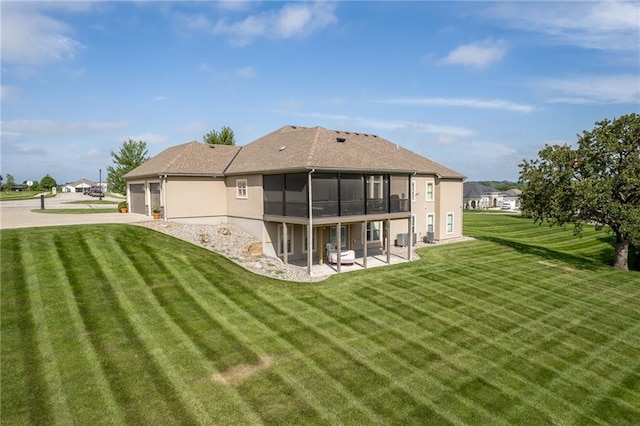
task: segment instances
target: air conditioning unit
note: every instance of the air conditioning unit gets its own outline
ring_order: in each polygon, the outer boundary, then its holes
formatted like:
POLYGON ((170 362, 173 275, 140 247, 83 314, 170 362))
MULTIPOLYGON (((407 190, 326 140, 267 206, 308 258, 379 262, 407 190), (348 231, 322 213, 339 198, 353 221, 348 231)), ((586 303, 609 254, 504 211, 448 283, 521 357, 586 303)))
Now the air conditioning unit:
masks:
POLYGON ((424 242, 430 244, 434 244, 435 240, 435 233, 433 232, 427 232, 425 237, 424 238, 424 242))
MULTIPOLYGON (((404 233, 402 234, 397 234, 396 242, 396 246, 402 247, 406 247, 408 244, 408 235, 410 234, 404 233)), ((412 243, 415 247, 415 245, 417 241, 417 234, 413 234, 412 243)))

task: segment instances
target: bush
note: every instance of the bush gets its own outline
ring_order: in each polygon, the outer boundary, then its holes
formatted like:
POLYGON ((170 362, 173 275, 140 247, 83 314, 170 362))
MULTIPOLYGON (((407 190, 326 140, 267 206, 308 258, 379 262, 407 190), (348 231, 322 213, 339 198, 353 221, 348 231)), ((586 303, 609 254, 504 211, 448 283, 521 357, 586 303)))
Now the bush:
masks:
POLYGON ((125 201, 123 201, 118 204, 118 210, 120 210, 124 208, 128 208, 128 203, 125 201))

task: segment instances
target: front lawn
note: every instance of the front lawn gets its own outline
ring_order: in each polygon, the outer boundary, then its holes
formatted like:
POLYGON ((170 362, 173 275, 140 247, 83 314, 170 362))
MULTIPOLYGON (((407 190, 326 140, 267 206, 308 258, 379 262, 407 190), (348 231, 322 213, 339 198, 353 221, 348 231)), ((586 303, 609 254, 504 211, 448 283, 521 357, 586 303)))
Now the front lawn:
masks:
POLYGON ((115 213, 119 211, 113 207, 111 208, 76 208, 58 209, 54 208, 44 209, 34 209, 30 211, 36 213, 51 214, 94 214, 115 213))
POLYGON ((638 424, 640 405, 640 273, 615 271, 601 263, 608 255, 608 244, 594 235, 580 241, 520 218, 492 215, 469 219, 468 231, 484 240, 421 249, 419 261, 335 276, 321 283, 290 283, 251 274, 230 261, 208 251, 142 227, 113 225, 1 230, 1 423, 6 424, 179 424, 479 424, 638 424))

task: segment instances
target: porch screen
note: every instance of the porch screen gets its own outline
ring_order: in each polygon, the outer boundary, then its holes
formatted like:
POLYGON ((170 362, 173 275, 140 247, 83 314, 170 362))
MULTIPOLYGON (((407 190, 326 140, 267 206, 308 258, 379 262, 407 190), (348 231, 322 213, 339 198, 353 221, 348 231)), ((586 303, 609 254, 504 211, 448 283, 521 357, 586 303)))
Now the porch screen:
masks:
POLYGON ((285 174, 285 216, 302 217, 308 217, 308 212, 307 208, 308 200, 307 187, 308 175, 305 173, 297 173, 293 174, 285 174))
POLYGON ((364 176, 356 174, 340 174, 340 216, 361 215, 365 214, 364 181, 364 176))
POLYGON ((312 187, 313 215, 314 217, 323 216, 338 216, 338 178, 337 174, 329 173, 316 173, 312 175, 312 187))
POLYGON ((278 175, 267 175, 263 176, 263 192, 264 214, 273 215, 284 215, 284 206, 283 202, 284 186, 284 175, 280 174, 278 175))

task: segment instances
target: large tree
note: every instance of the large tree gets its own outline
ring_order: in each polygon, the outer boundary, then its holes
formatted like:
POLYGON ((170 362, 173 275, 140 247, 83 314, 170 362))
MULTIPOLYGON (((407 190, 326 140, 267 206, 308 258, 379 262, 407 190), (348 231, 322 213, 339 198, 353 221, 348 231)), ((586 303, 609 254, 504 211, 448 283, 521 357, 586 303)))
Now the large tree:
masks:
POLYGON ((48 174, 42 178, 40 182, 40 186, 45 189, 50 189, 57 186, 57 183, 54 178, 53 178, 48 174))
POLYGON ((210 144, 235 145, 235 139, 234 134, 232 129, 224 125, 219 132, 213 130, 209 132, 203 136, 203 142, 210 144))
POLYGON ((597 123, 593 131, 583 131, 583 135, 578 135, 577 148, 566 145, 546 145, 539 153, 539 158, 521 163, 520 181, 527 185, 522 195, 522 211, 531 214, 535 222, 546 222, 552 225, 574 224, 574 235, 580 236, 583 224, 593 224, 599 229, 606 227, 615 235, 615 252, 614 267, 628 271, 629 245, 640 246, 640 115, 633 113, 611 120, 605 119, 597 123))
POLYGON ((114 166, 107 166, 107 181, 111 191, 124 195, 126 192, 126 183, 123 176, 149 159, 146 142, 142 141, 136 141, 129 139, 123 143, 118 152, 111 151, 111 155, 113 160, 114 166))

